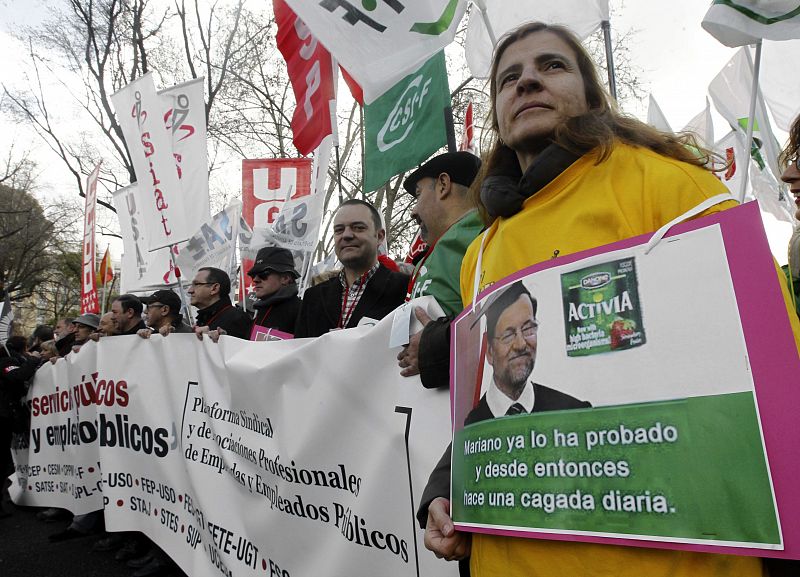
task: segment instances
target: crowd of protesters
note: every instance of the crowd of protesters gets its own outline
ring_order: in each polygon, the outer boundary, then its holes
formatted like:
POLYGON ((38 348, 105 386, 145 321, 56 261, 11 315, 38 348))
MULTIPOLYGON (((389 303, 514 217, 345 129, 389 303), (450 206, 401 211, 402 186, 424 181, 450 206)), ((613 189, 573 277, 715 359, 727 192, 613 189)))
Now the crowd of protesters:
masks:
MULTIPOLYGON (((230 301, 231 280, 223 270, 206 266, 196 273, 188 289, 190 303, 197 311, 194 320, 183 317, 180 295, 166 288, 143 298, 128 294, 117 297, 106 315, 85 314, 36 329, 30 338, 9 338, 0 365, 0 443, 7 448, 12 434, 26 429, 25 407, 20 402, 38 365, 77 352, 89 340, 128 334, 150 339, 154 334, 191 333, 216 341, 222 335, 244 339, 255 338, 260 329, 273 329, 302 339, 378 321, 411 297, 434 295, 447 315, 433 320, 421 308, 414 311, 424 327, 398 355, 399 370, 405 376, 420 374, 425 387, 449 387, 450 321, 475 298, 474 292, 519 270, 558 255, 566 255, 655 230, 706 199, 726 191, 708 168, 710 159, 692 138, 664 133, 619 113, 600 83, 590 57, 575 36, 565 28, 535 23, 514 30, 498 44, 490 76, 491 109, 488 132, 491 144, 483 162, 466 152, 441 154, 423 165, 405 180, 404 187, 417 200, 412 212, 429 247, 410 276, 377 253, 385 234, 378 211, 368 202, 352 199, 341 204, 333 219, 334 248, 342 269, 298 295, 298 275, 291 252, 277 247, 262 248, 248 272, 257 300, 249 313, 230 301)), ((752 557, 519 538, 455 532, 449 513, 449 467, 444 475, 433 473, 417 517, 425 531, 425 545, 439 557, 461 561, 461 574, 498 575, 684 576, 707 577, 764 575, 762 560, 752 557)), ((156 546, 138 533, 104 534, 93 548, 116 551, 116 557, 134 569, 137 577, 178 570, 156 546)), ((794 123, 783 161, 786 169, 782 178, 800 200, 800 119, 794 123)), ((63 540, 102 530, 102 513, 77 516, 50 540, 63 540)), ((787 279, 800 285, 798 242, 794 242, 787 279)), ((42 521, 65 521, 70 515, 54 508, 41 512, 42 521)), ((522 331, 508 346, 536 350, 522 331)), ((11 469, 9 450, 2 451, 2 474, 11 469)), ((708 213, 736 204, 731 200, 708 213)))

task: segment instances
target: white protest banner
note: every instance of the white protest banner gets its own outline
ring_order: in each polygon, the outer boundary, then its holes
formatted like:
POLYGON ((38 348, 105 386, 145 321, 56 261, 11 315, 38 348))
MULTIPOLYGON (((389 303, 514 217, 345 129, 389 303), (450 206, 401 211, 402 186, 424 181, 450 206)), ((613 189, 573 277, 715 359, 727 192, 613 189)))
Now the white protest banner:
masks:
POLYGON ((99 313, 100 310, 96 287, 95 262, 96 254, 95 239, 96 191, 101 162, 98 163, 87 179, 85 198, 85 205, 82 260, 81 305, 80 310, 81 314, 88 313, 99 313))
POLYGON ((151 74, 149 73, 127 85, 111 97, 136 172, 140 205, 143 217, 143 225, 147 230, 148 251, 174 245, 189 238, 193 232, 188 225, 186 215, 186 205, 181 196, 181 189, 172 153, 172 139, 163 122, 164 106, 163 100, 157 95, 151 74))
POLYGON ((210 211, 208 183, 208 165, 206 141, 207 129, 206 124, 203 76, 158 92, 165 112, 163 116, 165 127, 171 135, 172 153, 180 182, 180 189, 188 227, 193 228, 210 219, 210 211))
POLYGON ((508 31, 526 22, 536 21, 567 26, 583 40, 600 26, 601 21, 609 19, 608 0, 560 0, 556 2, 542 2, 538 0, 517 0, 510 2, 499 0, 481 0, 474 6, 470 16, 466 36, 465 55, 471 73, 478 78, 486 78, 489 72, 494 45, 480 9, 485 10, 485 14, 489 21, 495 41, 499 40, 508 31))
POLYGON ((183 276, 192 276, 202 267, 215 267, 226 271, 230 276, 235 277, 235 268, 234 257, 238 226, 241 216, 242 203, 236 198, 224 209, 202 224, 198 230, 181 249, 176 258, 177 264, 181 268, 183 276))
POLYGON ((315 339, 251 342, 223 336, 218 344, 184 335, 103 338, 40 370, 30 392, 32 412, 31 435, 15 444, 16 471, 11 492, 16 503, 41 506, 54 505, 84 512, 105 504, 105 526, 112 531, 143 531, 192 576, 337 575, 396 577, 457 575, 457 565, 440 561, 424 549, 414 513, 423 485, 449 440, 448 391, 424 390, 419 380, 400 377, 394 350, 387 348, 394 318, 390 315, 376 326, 336 331, 315 339), (103 478, 87 477, 90 466, 97 474, 98 465, 103 478))
POLYGON ((794 521, 800 513, 796 482, 800 467, 795 456, 800 432, 792 423, 800 402, 797 317, 788 310, 783 275, 777 275, 756 202, 680 224, 670 223, 652 235, 643 235, 531 266, 494 284, 454 321, 451 353, 454 426, 451 512, 456 525, 468 530, 524 537, 800 559, 800 527, 794 521))
POLYGON ((120 289, 122 293, 133 292, 144 292, 172 285, 177 282, 169 253, 170 247, 154 251, 148 251, 147 233, 144 227, 141 205, 141 195, 137 193, 138 184, 133 184, 117 190, 112 195, 114 205, 119 219, 124 251, 122 256, 120 289))
POLYGON ((344 0, 286 0, 290 6, 314 34, 363 89, 365 105, 370 103, 452 41, 467 4, 465 0, 431 0, 410 2, 406 0, 383 0, 372 2, 359 2, 344 0))
POLYGON ((702 27, 724 45, 734 47, 755 44, 759 39, 786 40, 800 38, 800 5, 794 0, 713 0, 702 22, 702 27))

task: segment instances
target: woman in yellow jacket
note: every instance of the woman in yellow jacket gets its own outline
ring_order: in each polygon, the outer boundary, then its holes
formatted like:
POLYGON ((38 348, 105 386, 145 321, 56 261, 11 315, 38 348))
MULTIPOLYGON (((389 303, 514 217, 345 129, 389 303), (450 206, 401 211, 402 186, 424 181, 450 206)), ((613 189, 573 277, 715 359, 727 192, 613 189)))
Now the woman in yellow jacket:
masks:
MULTIPOLYGON (((478 291, 521 269, 550 258, 566 255, 653 231, 711 197, 727 192, 725 188, 705 166, 711 158, 690 138, 666 134, 618 112, 600 83, 593 63, 577 38, 563 27, 532 23, 514 30, 499 42, 491 72, 491 140, 488 155, 472 188, 489 229, 469 247, 460 270, 463 306, 469 305, 478 291)), ((578 542, 563 542, 479 534, 470 535, 454 531, 446 497, 437 497, 429 502, 425 545, 441 557, 453 560, 471 555, 470 569, 473 577, 595 577, 751 577, 765 574, 760 558, 670 550, 627 547, 578 542)), ((735 205, 732 199, 709 210, 716 211, 735 205)))

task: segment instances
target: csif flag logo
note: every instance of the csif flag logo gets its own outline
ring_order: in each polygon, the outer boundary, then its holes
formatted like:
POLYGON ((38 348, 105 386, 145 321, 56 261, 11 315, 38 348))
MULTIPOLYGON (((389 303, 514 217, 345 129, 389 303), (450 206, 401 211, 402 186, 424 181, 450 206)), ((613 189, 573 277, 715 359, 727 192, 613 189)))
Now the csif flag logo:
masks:
POLYGON ((423 109, 426 95, 428 95, 432 79, 421 74, 413 79, 395 104, 385 123, 378 133, 377 147, 380 152, 385 152, 405 140, 413 128, 415 120, 415 113, 423 109))

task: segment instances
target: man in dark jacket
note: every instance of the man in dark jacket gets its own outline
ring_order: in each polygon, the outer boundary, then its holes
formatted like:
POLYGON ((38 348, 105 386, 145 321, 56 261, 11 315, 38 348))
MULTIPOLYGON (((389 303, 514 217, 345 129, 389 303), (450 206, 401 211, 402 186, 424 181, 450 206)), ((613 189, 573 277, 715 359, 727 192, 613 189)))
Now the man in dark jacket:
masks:
POLYGON ((229 297, 231 285, 229 275, 220 269, 211 267, 204 267, 199 269, 187 291, 191 298, 191 304, 198 309, 195 332, 200 336, 204 333, 213 331, 243 339, 248 339, 251 327, 251 320, 248 315, 233 305, 229 297))
POLYGON ((300 276, 294 268, 294 259, 291 252, 285 248, 273 247, 266 247, 259 250, 254 264, 247 273, 252 279, 252 284, 255 290, 255 296, 259 299, 254 305, 255 310, 254 323, 257 326, 276 329, 283 332, 294 334, 296 320, 301 306, 296 279, 300 276))
POLYGON ((306 290, 297 320, 295 337, 316 337, 335 329, 356 327, 363 318, 380 320, 404 302, 410 278, 406 275, 391 271, 379 264, 377 249, 385 234, 378 211, 369 203, 355 198, 341 204, 335 215, 333 229, 336 255, 344 267, 339 275, 306 290))

